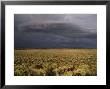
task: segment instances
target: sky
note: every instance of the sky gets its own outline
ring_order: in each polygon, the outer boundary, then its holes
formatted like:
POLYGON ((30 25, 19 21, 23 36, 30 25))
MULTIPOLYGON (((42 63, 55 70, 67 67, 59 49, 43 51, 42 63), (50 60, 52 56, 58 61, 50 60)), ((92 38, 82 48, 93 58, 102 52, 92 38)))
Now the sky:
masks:
POLYGON ((97 48, 97 15, 95 14, 15 14, 14 17, 14 47, 19 49, 19 48, 23 49, 21 48, 97 48))

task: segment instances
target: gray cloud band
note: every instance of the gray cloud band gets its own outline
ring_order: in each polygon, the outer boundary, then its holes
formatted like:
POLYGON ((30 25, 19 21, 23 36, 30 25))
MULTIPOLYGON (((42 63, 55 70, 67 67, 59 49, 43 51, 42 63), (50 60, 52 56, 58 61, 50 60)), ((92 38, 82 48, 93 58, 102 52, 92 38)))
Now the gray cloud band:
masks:
POLYGON ((14 38, 15 44, 15 48, 96 48, 97 42, 97 32, 96 28, 97 26, 96 21, 97 23, 97 15, 95 14, 88 14, 70 15, 66 14, 47 15, 48 14, 40 15, 23 15, 17 14, 14 16, 15 24, 15 40, 14 38))

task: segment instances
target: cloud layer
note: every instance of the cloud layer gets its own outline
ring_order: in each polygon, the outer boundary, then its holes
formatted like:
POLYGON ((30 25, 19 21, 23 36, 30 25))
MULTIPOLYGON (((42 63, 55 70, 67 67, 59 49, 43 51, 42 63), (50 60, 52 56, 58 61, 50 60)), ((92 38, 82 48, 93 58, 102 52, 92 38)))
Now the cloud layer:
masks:
POLYGON ((29 14, 28 15, 22 14, 15 14, 14 16, 15 28, 14 26, 15 32, 15 38, 14 40, 15 44, 15 48, 96 48, 97 46, 97 29, 96 31, 97 25, 97 15, 95 14, 41 14, 37 15, 29 14))

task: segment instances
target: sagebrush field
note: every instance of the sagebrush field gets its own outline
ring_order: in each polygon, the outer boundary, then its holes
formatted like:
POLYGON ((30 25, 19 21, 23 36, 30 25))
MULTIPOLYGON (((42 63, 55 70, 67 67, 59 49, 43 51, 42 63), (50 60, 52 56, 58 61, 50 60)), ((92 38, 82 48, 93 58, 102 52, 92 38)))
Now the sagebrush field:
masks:
POLYGON ((96 76, 97 74, 97 50, 95 49, 26 49, 28 50, 24 49, 26 50, 15 50, 14 57, 14 75, 17 76, 96 76))

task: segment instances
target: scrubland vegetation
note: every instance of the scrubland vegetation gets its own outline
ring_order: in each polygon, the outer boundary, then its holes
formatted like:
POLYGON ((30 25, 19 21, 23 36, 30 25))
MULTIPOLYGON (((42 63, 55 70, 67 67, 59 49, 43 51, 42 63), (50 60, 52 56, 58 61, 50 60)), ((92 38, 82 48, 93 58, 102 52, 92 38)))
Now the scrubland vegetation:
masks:
POLYGON ((28 50, 24 49, 26 50, 15 50, 14 63, 14 75, 17 76, 96 76, 97 74, 97 50, 95 49, 26 49, 28 50))

